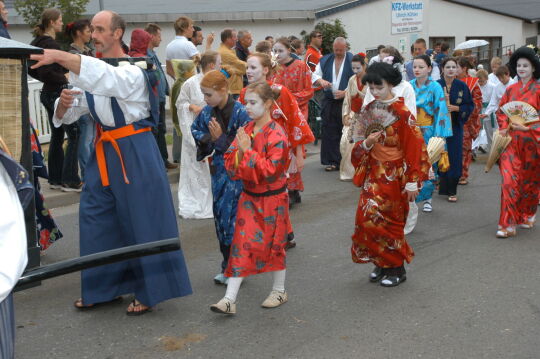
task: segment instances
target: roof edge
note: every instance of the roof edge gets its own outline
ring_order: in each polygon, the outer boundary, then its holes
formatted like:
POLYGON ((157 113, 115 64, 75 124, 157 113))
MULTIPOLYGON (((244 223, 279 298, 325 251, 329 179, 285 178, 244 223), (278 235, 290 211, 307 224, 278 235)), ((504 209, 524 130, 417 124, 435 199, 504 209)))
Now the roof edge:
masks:
MULTIPOLYGON (((174 22, 180 16, 188 16, 195 21, 202 22, 223 22, 269 20, 299 20, 297 19, 313 20, 316 18, 314 10, 295 10, 291 11, 255 11, 233 12, 185 13, 172 13, 132 14, 120 14, 125 21, 129 23, 152 22, 174 22)), ((26 25, 22 16, 18 15, 10 16, 10 25, 26 25)), ((83 17, 91 17, 93 14, 84 14, 83 17)))
POLYGON ((486 11, 500 15, 519 19, 531 23, 539 22, 540 18, 525 18, 517 15, 513 15, 499 11, 484 7, 472 4, 464 3, 454 0, 444 0, 442 1, 450 2, 454 4, 456 4, 480 10, 486 11))
POLYGON ((321 8, 315 10, 314 14, 317 19, 335 14, 344 11, 348 10, 352 8, 376 1, 377 0, 357 0, 349 1, 351 0, 343 2, 337 2, 333 5, 321 8))

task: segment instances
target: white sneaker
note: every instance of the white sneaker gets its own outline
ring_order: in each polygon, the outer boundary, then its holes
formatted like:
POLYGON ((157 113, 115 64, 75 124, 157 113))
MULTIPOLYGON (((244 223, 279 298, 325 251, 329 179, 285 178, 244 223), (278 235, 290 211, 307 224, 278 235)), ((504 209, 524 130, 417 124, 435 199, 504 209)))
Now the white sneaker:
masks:
POLYGON ((225 274, 221 273, 218 273, 214 278, 214 283, 220 285, 218 284, 222 284, 227 285, 228 281, 228 278, 223 275, 225 274))
POLYGON ((262 307, 267 308, 272 308, 277 307, 287 302, 288 301, 288 297, 286 292, 281 292, 274 290, 272 290, 268 297, 265 300, 262 304, 262 307))
POLYGON ((433 211, 432 204, 430 202, 426 201, 427 202, 424 202, 423 208, 423 212, 427 213, 431 213, 433 211))
POLYGON ((225 314, 229 315, 236 314, 236 304, 232 302, 227 298, 224 297, 217 303, 210 306, 211 311, 218 313, 225 314))

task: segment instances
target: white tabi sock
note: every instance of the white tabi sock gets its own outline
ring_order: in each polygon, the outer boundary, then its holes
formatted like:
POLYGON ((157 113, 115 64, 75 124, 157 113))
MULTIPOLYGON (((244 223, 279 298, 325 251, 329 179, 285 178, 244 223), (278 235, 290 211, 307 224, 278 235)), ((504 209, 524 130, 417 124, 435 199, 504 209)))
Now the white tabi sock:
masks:
POLYGON ((239 289, 243 280, 243 277, 230 277, 228 280, 227 288, 225 296, 225 298, 229 299, 230 301, 234 303, 236 302, 236 298, 239 291, 239 289))
POLYGON ((274 281, 272 290, 277 291, 283 293, 285 292, 285 287, 286 269, 282 270, 273 272, 273 277, 274 281))

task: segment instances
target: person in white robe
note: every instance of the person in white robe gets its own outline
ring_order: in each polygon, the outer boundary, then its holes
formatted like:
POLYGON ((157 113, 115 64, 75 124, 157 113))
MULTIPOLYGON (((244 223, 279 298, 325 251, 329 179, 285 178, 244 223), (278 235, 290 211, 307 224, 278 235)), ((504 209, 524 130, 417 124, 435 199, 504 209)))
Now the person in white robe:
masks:
POLYGON ((219 69, 221 61, 219 53, 212 51, 207 51, 202 55, 201 62, 202 72, 190 78, 183 84, 176 103, 180 127, 183 134, 189 134, 182 137, 180 176, 178 192, 179 206, 179 214, 182 218, 191 219, 205 219, 213 217, 213 205, 210 170, 208 160, 197 161, 197 149, 195 141, 191 133, 191 125, 206 104, 200 88, 200 83, 204 75, 209 71, 219 69))

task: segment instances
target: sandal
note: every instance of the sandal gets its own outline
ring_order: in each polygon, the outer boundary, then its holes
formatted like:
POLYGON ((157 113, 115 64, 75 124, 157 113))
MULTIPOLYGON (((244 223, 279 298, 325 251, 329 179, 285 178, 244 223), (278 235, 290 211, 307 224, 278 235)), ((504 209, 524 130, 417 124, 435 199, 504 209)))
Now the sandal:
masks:
POLYGON ((153 309, 150 307, 146 306, 138 301, 139 300, 133 299, 125 313, 129 316, 139 316, 147 313, 151 311, 153 309), (142 308, 140 307, 144 307, 146 308, 137 311, 135 310, 137 307, 142 308), (131 311, 129 310, 132 309, 131 311))
POLYGON ((448 197, 448 202, 455 203, 456 203, 458 199, 457 196, 453 195, 448 197))
POLYGON ((506 238, 513 237, 516 235, 516 231, 515 230, 503 229, 499 229, 496 234, 496 237, 499 238, 506 238))
POLYGON ((83 303, 82 298, 77 299, 73 304, 76 309, 83 311, 96 308, 97 307, 122 301, 124 299, 120 296, 109 301, 92 304, 86 305, 83 303))
POLYGON ((325 169, 325 171, 330 172, 335 171, 337 170, 337 166, 333 165, 329 165, 331 166, 327 166, 325 169))
POLYGON ((460 179, 458 183, 460 185, 466 185, 468 184, 468 180, 463 178, 464 179, 460 179))

